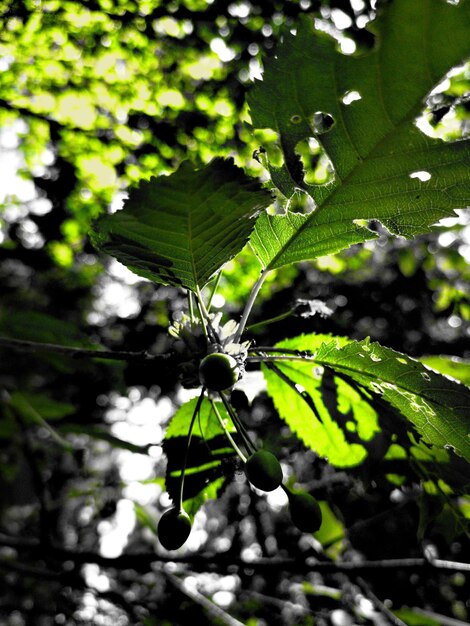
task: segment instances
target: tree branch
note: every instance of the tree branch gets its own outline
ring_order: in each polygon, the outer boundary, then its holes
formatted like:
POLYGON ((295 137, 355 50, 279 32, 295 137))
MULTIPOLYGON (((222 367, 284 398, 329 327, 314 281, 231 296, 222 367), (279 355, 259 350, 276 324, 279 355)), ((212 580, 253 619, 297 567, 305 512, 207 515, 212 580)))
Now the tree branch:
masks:
POLYGON ((234 567, 252 569, 260 571, 276 568, 287 571, 304 572, 343 573, 351 572, 357 574, 374 571, 399 569, 418 570, 445 570, 470 572, 470 564, 438 559, 429 560, 423 557, 390 559, 356 562, 317 562, 309 558, 302 561, 297 558, 265 558, 254 561, 246 561, 240 558, 232 558, 217 554, 193 555, 186 557, 164 556, 153 553, 149 550, 141 552, 124 554, 118 557, 110 558, 91 551, 75 551, 55 546, 44 548, 37 540, 17 538, 0 533, 0 546, 7 546, 23 552, 29 552, 39 558, 64 561, 68 560, 77 564, 94 563, 104 567, 120 569, 134 569, 138 571, 150 571, 154 563, 175 563, 186 564, 199 571, 216 570, 229 570, 234 567))
POLYGON ((359 586, 366 596, 373 604, 386 618, 393 626, 407 626, 405 622, 400 619, 375 595, 370 587, 363 578, 358 577, 356 582, 359 586))
POLYGON ((194 589, 190 589, 176 576, 165 568, 162 571, 163 575, 183 594, 202 607, 211 617, 227 626, 243 626, 243 624, 231 616, 222 609, 196 590, 194 589))
POLYGON ((6 347, 14 350, 36 352, 48 352, 67 355, 73 358, 92 358, 112 360, 135 361, 163 361, 169 359, 172 355, 172 353, 153 355, 145 351, 137 352, 117 351, 113 351, 97 349, 89 349, 49 343, 42 343, 38 342, 0 337, 0 346, 6 347))

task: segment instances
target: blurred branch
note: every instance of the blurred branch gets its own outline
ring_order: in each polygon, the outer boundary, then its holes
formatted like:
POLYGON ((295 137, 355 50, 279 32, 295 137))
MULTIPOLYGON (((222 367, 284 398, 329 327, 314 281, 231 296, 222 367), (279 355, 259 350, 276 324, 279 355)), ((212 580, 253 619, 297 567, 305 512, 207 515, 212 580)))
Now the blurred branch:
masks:
POLYGON ((465 622, 458 619, 449 617, 433 611, 427 610, 422 609, 417 607, 413 607, 413 612, 423 616, 423 617, 431 619, 436 621, 443 626, 468 626, 468 622, 465 622))
POLYGON ((219 621, 227 626, 244 626, 243 623, 238 621, 195 589, 190 589, 176 576, 164 568, 161 573, 183 594, 201 606, 215 620, 219 621))
POLYGON ((47 487, 43 477, 42 472, 36 457, 36 452, 30 439, 30 433, 25 423, 17 411, 11 411, 18 426, 21 434, 21 446, 25 462, 28 467, 31 474, 33 488, 39 505, 39 529, 41 541, 41 546, 48 548, 51 542, 50 533, 50 522, 47 487))
POLYGON ((94 358, 111 360, 138 361, 148 361, 165 360, 170 358, 171 353, 153 355, 145 351, 135 352, 100 350, 81 348, 48 343, 42 343, 38 342, 0 337, 0 345, 14 350, 38 352, 49 352, 68 355, 74 358, 94 358))
POLYGON ((115 558, 105 557, 92 551, 74 551, 56 546, 44 547, 36 540, 13 537, 0 533, 0 546, 7 546, 20 551, 29 552, 44 559, 48 557, 57 560, 68 560, 77 564, 94 563, 104 567, 110 567, 118 569, 134 569, 138 571, 150 571, 154 563, 174 563, 190 565, 193 569, 210 570, 229 570, 236 567, 260 571, 276 568, 280 570, 299 572, 345 573, 350 572, 357 574, 364 572, 401 569, 416 570, 445 570, 470 572, 470 564, 438 559, 429 560, 422 557, 390 559, 356 562, 317 562, 309 558, 302 561, 297 558, 264 558, 249 562, 239 558, 229 558, 219 554, 193 555, 186 557, 160 556, 148 551, 124 554, 115 558))
POLYGON ((0 558, 0 570, 5 570, 17 573, 27 577, 38 578, 44 580, 59 580, 63 578, 63 572, 52 571, 52 570, 25 565, 9 559, 0 558))
POLYGON ((253 590, 243 590, 243 595, 254 598, 260 600, 264 604, 270 604, 280 610, 287 608, 291 609, 293 611, 297 614, 306 615, 313 615, 312 611, 308 608, 298 603, 295 603, 289 600, 277 598, 272 597, 253 590))
POLYGON ((356 582, 366 596, 372 603, 378 611, 380 611, 393 626, 407 626, 407 624, 397 617, 374 593, 366 581, 362 578, 358 577, 356 582))

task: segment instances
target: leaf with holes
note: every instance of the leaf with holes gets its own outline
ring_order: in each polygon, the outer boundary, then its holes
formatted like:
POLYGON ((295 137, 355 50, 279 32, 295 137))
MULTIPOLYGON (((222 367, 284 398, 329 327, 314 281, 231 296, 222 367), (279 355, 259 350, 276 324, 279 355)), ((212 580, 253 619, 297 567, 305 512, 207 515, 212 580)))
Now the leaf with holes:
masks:
POLYGON ((304 188, 314 200, 315 208, 311 214, 260 215, 250 242, 263 267, 269 269, 339 251, 351 245, 377 237, 366 226, 368 220, 379 220, 394 234, 409 237, 425 232, 438 220, 470 204, 470 140, 447 143, 424 135, 414 123, 423 108, 426 97, 447 72, 470 55, 470 1, 463 0, 456 7, 441 0, 395 0, 384 11, 373 27, 377 35, 376 45, 372 51, 362 56, 347 56, 338 52, 333 39, 314 29, 307 19, 302 21, 295 35, 287 34, 276 56, 267 61, 262 82, 258 82, 248 98, 254 128, 272 128, 279 133, 284 159, 283 172, 273 171, 273 181, 282 180, 284 193, 286 189, 304 188), (309 186, 304 182, 302 167, 295 149, 298 143, 313 136, 318 139, 332 162, 335 175, 332 184, 309 186), (318 127, 318 117, 331 116, 334 125, 325 130, 318 127))
POLYGON ((470 462, 470 389, 427 368, 420 362, 396 351, 365 340, 360 342, 351 342, 339 348, 335 340, 320 347, 315 357, 316 362, 333 370, 372 393, 381 397, 383 401, 396 409, 409 420, 427 443, 437 446, 451 449, 470 462))
POLYGON ((186 161, 174 174, 144 182, 131 192, 122 210, 112 215, 104 217, 96 223, 91 238, 95 246, 116 258, 134 272, 155 282, 188 288, 194 292, 203 287, 214 274, 243 248, 254 226, 254 216, 271 202, 271 197, 258 183, 246 177, 242 170, 234 165, 231 160, 216 159, 199 170, 194 170, 186 161))
MULTIPOLYGON (((357 465, 366 459, 368 453, 375 454, 384 451, 381 442, 383 436, 374 407, 366 400, 348 383, 331 375, 330 371, 324 371, 311 361, 280 361, 275 363, 275 368, 296 385, 302 396, 294 390, 287 380, 282 378, 266 364, 262 366, 267 385, 267 391, 272 398, 277 411, 295 434, 309 447, 337 467, 349 467, 357 465)), ((278 343, 277 348, 311 351, 332 340, 331 335, 303 335, 278 343)), ((340 343, 348 342, 343 338, 337 338, 340 343)))
MULTIPOLYGON (((278 347, 312 351, 311 360, 302 362, 281 362, 280 368, 286 373, 290 370, 290 377, 295 376, 301 386, 311 395, 323 423, 318 423, 302 404, 300 397, 296 402, 289 396, 289 388, 285 383, 273 382, 268 374, 268 390, 283 418, 303 440, 321 455, 327 455, 333 464, 345 465, 342 455, 348 452, 346 445, 350 445, 355 463, 359 444, 367 449, 377 426, 377 414, 391 410, 406 418, 409 430, 417 432, 425 443, 451 450, 470 462, 470 388, 431 370, 421 363, 401 353, 366 340, 360 342, 317 335, 306 335, 283 342, 278 347), (328 404, 324 389, 335 380, 336 405, 328 404), (353 423, 361 438, 351 445, 347 438, 348 421, 353 423), (343 425, 340 429, 334 413, 343 413, 343 425), (374 407, 374 413, 368 415, 362 405, 374 407), (315 366, 323 368, 323 372, 315 372, 315 366), (325 381, 324 372, 331 372, 325 381)), ((396 420, 396 431, 402 427, 396 420)))

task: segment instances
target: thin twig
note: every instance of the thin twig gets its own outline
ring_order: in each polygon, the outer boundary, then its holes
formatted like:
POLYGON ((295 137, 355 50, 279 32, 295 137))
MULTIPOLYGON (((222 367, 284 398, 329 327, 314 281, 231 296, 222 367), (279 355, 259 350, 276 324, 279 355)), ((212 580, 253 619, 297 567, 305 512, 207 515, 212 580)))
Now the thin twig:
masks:
POLYGON ((163 568, 162 572, 169 582, 179 590, 183 594, 201 606, 214 619, 228 626, 244 626, 242 622, 240 622, 227 613, 220 607, 215 604, 206 597, 194 589, 190 589, 176 576, 165 568, 163 568))
POLYGON ((0 346, 16 350, 34 352, 48 352, 68 355, 74 358, 91 358, 113 360, 133 361, 136 360, 144 361, 165 360, 170 358, 171 353, 153 355, 145 351, 137 352, 117 351, 113 351, 97 349, 88 349, 49 343, 42 343, 38 342, 0 337, 0 346))
POLYGON ((64 575, 62 571, 54 571, 47 569, 30 566, 8 559, 0 558, 0 570, 5 570, 18 573, 23 577, 39 578, 45 580, 58 580, 62 579, 64 575))
POLYGON ((468 626, 468 622, 461 621, 461 620, 449 617, 433 611, 422 609, 418 607, 413 607, 412 610, 413 612, 423 616, 432 620, 443 626, 468 626))
POLYGON ((366 581, 359 577, 356 580, 359 586, 366 596, 373 604, 387 619, 393 626, 407 626, 407 624, 397 617, 374 593, 366 581))

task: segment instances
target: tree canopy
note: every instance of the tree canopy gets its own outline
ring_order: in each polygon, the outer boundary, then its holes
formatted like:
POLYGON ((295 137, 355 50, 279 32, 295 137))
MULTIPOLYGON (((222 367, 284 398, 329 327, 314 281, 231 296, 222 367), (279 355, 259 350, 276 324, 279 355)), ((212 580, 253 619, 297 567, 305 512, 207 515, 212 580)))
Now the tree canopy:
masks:
POLYGON ((113 0, 0 2, 0 380, 0 621, 10 624, 199 624, 414 625, 469 623, 470 531, 470 243, 468 209, 470 205, 470 0, 291 0, 287 2, 204 0, 113 0))

